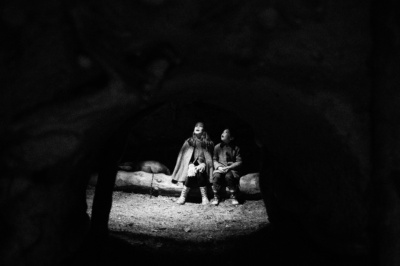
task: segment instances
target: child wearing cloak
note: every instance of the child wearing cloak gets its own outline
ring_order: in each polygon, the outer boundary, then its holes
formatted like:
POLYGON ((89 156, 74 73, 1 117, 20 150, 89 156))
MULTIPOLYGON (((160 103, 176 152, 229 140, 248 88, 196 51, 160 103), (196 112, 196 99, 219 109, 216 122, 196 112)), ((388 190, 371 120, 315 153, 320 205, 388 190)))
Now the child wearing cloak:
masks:
POLYGON ((178 156, 177 161, 172 176, 172 182, 183 182, 183 189, 179 198, 177 201, 178 204, 184 204, 188 193, 191 189, 199 186, 202 198, 202 204, 208 204, 209 202, 207 195, 206 187, 208 180, 211 180, 213 171, 213 165, 212 154, 214 145, 204 128, 203 122, 199 122, 195 125, 192 137, 186 140, 183 145, 178 156))

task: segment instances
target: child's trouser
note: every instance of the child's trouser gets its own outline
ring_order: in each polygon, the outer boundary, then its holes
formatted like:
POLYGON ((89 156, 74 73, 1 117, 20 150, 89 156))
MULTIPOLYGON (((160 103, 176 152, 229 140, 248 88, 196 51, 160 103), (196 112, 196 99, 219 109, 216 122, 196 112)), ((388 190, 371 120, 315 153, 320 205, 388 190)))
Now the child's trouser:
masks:
POLYGON ((220 191, 221 187, 226 184, 229 190, 232 191, 236 191, 238 185, 238 181, 233 175, 231 171, 226 172, 228 173, 214 173, 213 176, 213 190, 218 191, 220 191))

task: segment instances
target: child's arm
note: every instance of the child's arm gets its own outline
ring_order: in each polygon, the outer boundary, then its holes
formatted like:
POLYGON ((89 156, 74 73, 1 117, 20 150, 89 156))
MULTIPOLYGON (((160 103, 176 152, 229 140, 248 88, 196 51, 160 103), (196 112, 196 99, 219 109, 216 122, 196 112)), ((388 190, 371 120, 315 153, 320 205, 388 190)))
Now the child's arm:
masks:
POLYGON ((234 170, 240 167, 242 163, 242 160, 240 152, 240 148, 236 146, 234 154, 235 159, 234 161, 236 162, 228 163, 228 167, 226 167, 230 170, 234 170))
POLYGON ((217 145, 214 150, 213 156, 213 160, 214 170, 216 170, 220 167, 224 167, 224 165, 220 163, 219 163, 218 159, 219 160, 220 147, 221 146, 217 145))

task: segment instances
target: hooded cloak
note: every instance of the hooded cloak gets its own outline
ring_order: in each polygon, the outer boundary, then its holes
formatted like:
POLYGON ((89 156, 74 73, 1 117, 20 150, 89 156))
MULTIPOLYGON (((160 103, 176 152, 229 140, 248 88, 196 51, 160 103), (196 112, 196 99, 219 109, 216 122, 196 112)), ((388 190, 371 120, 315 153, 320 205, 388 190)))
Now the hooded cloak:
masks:
MULTIPOLYGON (((183 145, 179 153, 174 170, 172 174, 172 180, 179 182, 185 182, 187 178, 188 172, 189 163, 194 151, 194 147, 189 144, 187 139, 183 145)), ((210 182, 212 179, 213 169, 213 165, 212 152, 213 154, 212 148, 203 148, 204 155, 205 159, 205 172, 207 175, 210 182)))

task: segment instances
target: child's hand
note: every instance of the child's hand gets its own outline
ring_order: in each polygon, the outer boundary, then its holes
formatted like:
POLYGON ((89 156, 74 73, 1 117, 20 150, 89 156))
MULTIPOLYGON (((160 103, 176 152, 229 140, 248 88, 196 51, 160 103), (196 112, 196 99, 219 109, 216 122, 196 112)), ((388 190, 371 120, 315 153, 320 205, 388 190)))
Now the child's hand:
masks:
POLYGON ((204 172, 205 168, 205 164, 201 163, 203 164, 201 164, 197 166, 196 165, 196 170, 200 172, 200 173, 204 172))
POLYGON ((230 169, 227 167, 220 167, 217 169, 221 170, 224 174, 225 173, 230 169))

